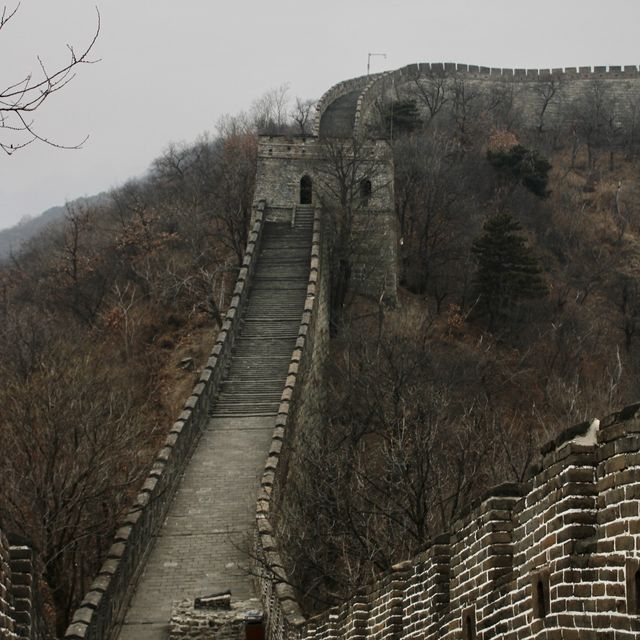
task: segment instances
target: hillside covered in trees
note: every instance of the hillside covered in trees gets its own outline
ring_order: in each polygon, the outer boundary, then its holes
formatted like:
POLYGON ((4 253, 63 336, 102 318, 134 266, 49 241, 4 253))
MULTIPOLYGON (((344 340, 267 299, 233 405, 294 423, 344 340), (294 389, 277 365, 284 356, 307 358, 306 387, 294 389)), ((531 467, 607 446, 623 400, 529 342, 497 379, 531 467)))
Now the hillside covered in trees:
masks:
POLYGON ((153 162, 146 178, 128 183, 99 199, 69 203, 61 220, 34 237, 0 269, 0 430, 3 442, 0 452, 0 519, 4 531, 34 546, 42 575, 40 587, 52 627, 62 634, 74 609, 100 565, 118 523, 143 481, 153 458, 190 390, 219 327, 246 243, 255 174, 256 138, 252 121, 233 118, 221 124, 219 135, 188 145, 172 145, 153 162))
MULTIPOLYGON (((285 542, 291 577, 310 613, 343 598, 373 575, 419 550, 493 484, 522 478, 536 461, 539 444, 570 424, 601 415, 638 397, 640 333, 639 239, 640 229, 640 131, 636 123, 619 125, 614 104, 600 87, 551 124, 524 122, 504 101, 453 99, 460 92, 438 93, 430 111, 419 97, 380 103, 371 135, 386 140, 394 155, 396 216, 401 239, 399 305, 395 308, 346 292, 326 373, 327 394, 321 442, 308 443, 306 480, 290 488, 297 513, 285 542)), ((51 627, 61 631, 96 570, 117 525, 188 390, 220 322, 246 241, 256 168, 257 130, 306 132, 311 104, 300 100, 291 110, 281 88, 257 102, 251 116, 225 119, 216 137, 204 137, 194 145, 172 145, 152 164, 147 178, 127 183, 99 201, 68 205, 63 221, 34 238, 0 270, 0 427, 4 445, 0 450, 0 519, 5 529, 30 541, 37 551, 51 627)))
POLYGON ((369 135, 385 139, 393 150, 395 205, 401 242, 399 307, 390 310, 379 301, 347 296, 341 328, 333 340, 327 373, 328 395, 321 440, 307 442, 304 477, 291 487, 281 529, 281 546, 289 556, 287 570, 310 614, 341 601, 380 572, 420 551, 491 487, 499 483, 522 481, 537 463, 540 445, 571 425, 603 416, 639 397, 640 262, 639 104, 622 104, 597 80, 579 98, 552 106, 551 94, 533 119, 522 115, 507 82, 482 93, 455 74, 435 73, 414 92, 378 102, 369 135))

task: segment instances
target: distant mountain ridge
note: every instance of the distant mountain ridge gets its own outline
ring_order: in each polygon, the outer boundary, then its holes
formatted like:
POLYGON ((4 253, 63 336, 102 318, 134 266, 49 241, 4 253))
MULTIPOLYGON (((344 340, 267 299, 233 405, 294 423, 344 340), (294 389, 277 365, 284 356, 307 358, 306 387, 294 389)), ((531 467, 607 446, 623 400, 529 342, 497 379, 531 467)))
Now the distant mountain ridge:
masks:
MULTIPOLYGON (((32 238, 41 232, 45 230, 48 226, 57 224, 62 220, 66 211, 66 205, 50 207, 36 217, 25 219, 11 227, 0 231, 0 263, 7 261, 11 255, 19 252, 22 246, 32 238)), ((69 204, 95 204, 108 197, 106 191, 93 196, 81 197, 69 202, 69 204)))

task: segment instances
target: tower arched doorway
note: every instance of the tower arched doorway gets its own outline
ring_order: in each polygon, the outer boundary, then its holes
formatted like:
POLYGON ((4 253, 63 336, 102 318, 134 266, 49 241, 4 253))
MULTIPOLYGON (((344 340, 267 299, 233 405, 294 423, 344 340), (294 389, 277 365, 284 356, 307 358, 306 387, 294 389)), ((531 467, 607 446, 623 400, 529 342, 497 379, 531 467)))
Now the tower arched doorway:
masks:
POLYGON ((370 179, 366 178, 360 181, 360 201, 362 206, 365 207, 369 206, 369 202, 371 197, 372 191, 372 184, 370 179))
POLYGON ((312 204, 312 180, 310 176, 304 175, 300 181, 300 204, 304 205, 308 205, 312 204))

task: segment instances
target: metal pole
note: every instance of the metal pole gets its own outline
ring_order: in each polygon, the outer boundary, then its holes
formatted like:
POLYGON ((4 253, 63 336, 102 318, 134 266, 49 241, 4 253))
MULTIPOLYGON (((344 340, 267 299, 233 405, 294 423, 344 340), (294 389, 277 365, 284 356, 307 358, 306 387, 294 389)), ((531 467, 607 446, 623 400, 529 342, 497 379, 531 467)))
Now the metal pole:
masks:
POLYGON ((370 63, 371 57, 378 56, 384 57, 386 59, 387 55, 384 53, 368 53, 367 70, 367 76, 371 75, 370 74, 370 63))

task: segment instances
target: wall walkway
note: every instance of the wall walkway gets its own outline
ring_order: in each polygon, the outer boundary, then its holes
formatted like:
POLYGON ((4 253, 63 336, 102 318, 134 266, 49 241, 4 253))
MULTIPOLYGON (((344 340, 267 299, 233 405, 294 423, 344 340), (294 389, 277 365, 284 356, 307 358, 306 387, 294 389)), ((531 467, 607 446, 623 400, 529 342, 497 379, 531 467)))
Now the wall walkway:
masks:
POLYGON ((301 212, 295 228, 285 224, 267 224, 264 229, 256 270, 241 327, 235 341, 230 364, 204 433, 181 482, 164 524, 157 537, 125 618, 119 640, 160 640, 168 637, 172 602, 231 589, 233 600, 245 600, 255 597, 249 559, 255 515, 255 498, 258 482, 271 441, 274 421, 296 339, 306 292, 312 219, 301 212))
POLYGON ((168 637, 172 602, 231 589, 233 600, 245 600, 255 597, 250 565, 250 556, 258 482, 270 445, 274 423, 292 352, 294 348, 306 293, 312 220, 308 212, 300 212, 295 229, 285 224, 267 224, 264 230, 255 273, 245 312, 234 346, 229 366, 201 441, 189 464, 164 524, 157 537, 125 618, 119 640, 160 640, 168 637))

